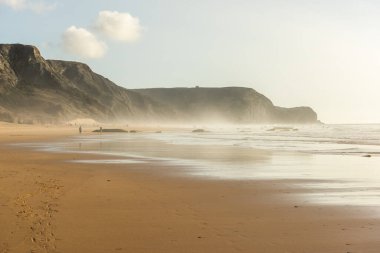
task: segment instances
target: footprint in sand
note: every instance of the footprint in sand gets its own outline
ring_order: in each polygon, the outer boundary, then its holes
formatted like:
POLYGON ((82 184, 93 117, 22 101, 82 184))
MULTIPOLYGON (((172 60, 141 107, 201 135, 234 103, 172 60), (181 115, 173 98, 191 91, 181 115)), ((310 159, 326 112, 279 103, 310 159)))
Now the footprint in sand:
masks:
MULTIPOLYGON (((13 202, 16 209, 16 214, 22 224, 28 224, 28 232, 30 240, 30 245, 32 252, 55 252, 56 245, 55 244, 56 240, 57 240, 53 232, 54 228, 53 221, 54 214, 58 212, 58 202, 59 198, 62 194, 63 185, 59 185, 58 181, 53 179, 43 180, 43 177, 39 177, 39 180, 34 182, 33 188, 30 192, 19 194, 13 202)), ((0 251, 0 253, 7 253, 7 251, 0 251)))

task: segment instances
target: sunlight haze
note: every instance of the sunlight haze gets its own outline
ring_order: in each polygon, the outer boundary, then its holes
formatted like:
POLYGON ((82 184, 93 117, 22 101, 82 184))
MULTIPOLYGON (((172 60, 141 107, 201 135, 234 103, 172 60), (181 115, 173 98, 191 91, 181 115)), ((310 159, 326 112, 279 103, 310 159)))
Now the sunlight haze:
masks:
POLYGON ((318 114, 320 121, 328 123, 380 123, 380 100, 377 96, 380 92, 380 45, 380 5, 379 1, 361 0, 303 1, 292 0, 288 1, 272 0, 265 1, 237 0, 170 1, 166 0, 122 1, 33 1, 12 1, 0 0, 0 13, 1 43, 15 43, 32 44, 40 48, 45 58, 72 60, 85 62, 95 71, 118 84, 127 88, 204 86, 209 87, 239 86, 250 87, 270 98, 277 105, 287 107, 303 105, 312 107, 318 114), (86 42, 83 48, 75 40, 79 39, 86 42))

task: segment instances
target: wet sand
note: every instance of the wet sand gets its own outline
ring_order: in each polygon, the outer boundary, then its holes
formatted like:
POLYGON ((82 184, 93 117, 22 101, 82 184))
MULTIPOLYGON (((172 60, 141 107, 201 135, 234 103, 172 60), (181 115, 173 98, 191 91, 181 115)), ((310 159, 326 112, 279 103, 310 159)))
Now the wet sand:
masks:
POLYGON ((82 160, 100 158, 92 155, 44 153, 17 147, 10 147, 5 143, 46 140, 77 134, 76 128, 23 127, 1 124, 0 129, 0 198, 0 252, 92 252, 297 252, 380 252, 380 221, 373 214, 375 208, 341 206, 337 207, 311 204, 291 197, 293 193, 304 191, 293 187, 284 180, 270 181, 222 181, 179 176, 169 168, 164 168, 155 163, 135 164, 92 164, 68 163, 67 160, 82 160))

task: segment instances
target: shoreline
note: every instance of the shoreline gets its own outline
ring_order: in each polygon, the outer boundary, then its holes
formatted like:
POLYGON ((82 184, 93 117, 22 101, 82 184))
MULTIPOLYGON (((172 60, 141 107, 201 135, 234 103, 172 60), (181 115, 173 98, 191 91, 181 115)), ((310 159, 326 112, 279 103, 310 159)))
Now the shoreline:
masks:
POLYGON ((88 159, 104 157, 96 155, 69 153, 65 154, 41 152, 19 147, 10 147, 3 144, 23 141, 52 140, 70 136, 71 129, 50 129, 50 131, 37 126, 34 130, 10 129, 0 134, 0 221, 3 229, 0 230, 0 253, 33 251, 39 252, 202 252, 378 252, 380 241, 376 236, 380 231, 380 220, 367 215, 366 208, 361 207, 314 205, 285 197, 291 194, 305 189, 290 187, 285 180, 266 180, 244 181, 198 179, 194 177, 178 177, 168 168, 157 169, 158 165, 153 163, 137 164, 90 164, 68 163, 64 161, 75 159, 88 159), (16 131, 18 136, 11 136, 16 131))

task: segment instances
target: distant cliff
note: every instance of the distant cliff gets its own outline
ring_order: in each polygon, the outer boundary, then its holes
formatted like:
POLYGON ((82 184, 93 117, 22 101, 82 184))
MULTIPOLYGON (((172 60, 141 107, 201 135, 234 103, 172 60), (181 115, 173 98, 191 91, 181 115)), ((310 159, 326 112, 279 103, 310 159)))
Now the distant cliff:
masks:
POLYGON ((216 88, 172 88, 128 90, 95 73, 86 65, 82 63, 52 60, 45 60, 36 47, 17 44, 0 44, 0 121, 28 123, 57 123, 81 117, 86 117, 101 121, 145 121, 169 123, 180 122, 186 123, 209 122, 248 123, 317 123, 317 115, 310 107, 284 108, 276 107, 269 99, 252 89, 236 87, 216 88))
POLYGON ((164 103, 175 110, 179 118, 185 118, 194 121, 222 121, 232 123, 315 123, 317 120, 317 115, 310 107, 284 108, 274 106, 272 102, 263 95, 250 88, 238 87, 210 88, 196 87, 194 88, 167 88, 139 89, 133 90, 159 102, 164 103))

